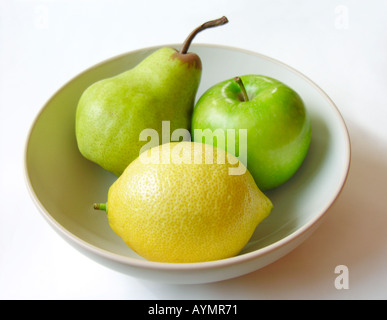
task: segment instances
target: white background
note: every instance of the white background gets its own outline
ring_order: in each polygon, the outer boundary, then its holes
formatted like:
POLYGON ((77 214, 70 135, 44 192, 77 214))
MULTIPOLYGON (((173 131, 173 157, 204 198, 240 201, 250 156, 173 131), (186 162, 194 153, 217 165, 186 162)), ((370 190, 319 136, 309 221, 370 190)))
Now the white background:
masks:
POLYGON ((0 298, 6 299, 387 299, 387 212, 385 183, 387 179, 387 19, 387 2, 383 0, 323 0, 191 1, 155 0, 151 1, 65 0, 0 0, 0 298), (118 273, 96 263, 72 248, 53 231, 34 206, 26 188, 23 165, 24 149, 28 131, 35 117, 48 98, 67 81, 85 69, 103 60, 131 50, 154 45, 182 42, 190 31, 203 22, 217 18, 226 15, 230 21, 228 25, 201 33, 194 41, 198 43, 213 43, 244 48, 270 56, 294 67, 316 82, 335 102, 347 123, 352 143, 352 162, 348 181, 341 195, 318 230, 299 247, 275 263, 245 276, 221 282, 201 285, 170 285, 141 280, 118 273), (334 285, 336 265, 347 265, 349 272, 349 289, 337 290, 334 285))

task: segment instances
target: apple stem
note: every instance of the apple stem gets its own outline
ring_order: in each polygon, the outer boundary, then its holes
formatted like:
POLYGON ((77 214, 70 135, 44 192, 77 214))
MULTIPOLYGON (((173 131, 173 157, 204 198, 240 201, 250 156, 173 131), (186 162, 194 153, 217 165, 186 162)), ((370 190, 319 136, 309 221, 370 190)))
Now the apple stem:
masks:
POLYGON ((224 16, 220 18, 215 20, 209 21, 196 28, 196 29, 192 31, 186 39, 179 53, 181 54, 185 54, 187 53, 192 41, 197 34, 202 31, 208 28, 219 26, 227 23, 228 19, 224 16))
POLYGON ((107 203, 94 203, 93 206, 95 210, 102 210, 107 212, 107 203))
POLYGON ((239 86, 240 87, 243 99, 242 101, 249 101, 249 99, 244 85, 240 77, 234 77, 234 81, 236 81, 236 82, 239 86))

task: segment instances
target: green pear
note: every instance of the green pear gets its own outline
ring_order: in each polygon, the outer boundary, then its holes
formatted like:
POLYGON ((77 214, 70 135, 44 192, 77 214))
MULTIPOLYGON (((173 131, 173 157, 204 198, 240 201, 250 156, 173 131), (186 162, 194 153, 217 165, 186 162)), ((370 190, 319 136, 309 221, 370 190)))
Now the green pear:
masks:
POLYGON ((140 140, 140 133, 145 129, 152 129, 158 132, 160 138, 162 134, 162 121, 169 121, 171 132, 180 128, 190 130, 191 119, 196 95, 201 78, 202 66, 199 56, 188 52, 189 47, 196 34, 205 29, 228 23, 226 16, 222 18, 205 23, 198 27, 189 35, 179 51, 173 48, 165 47, 154 52, 133 68, 116 76, 98 81, 86 89, 79 100, 76 113, 76 124, 75 128, 78 147, 84 157, 98 164, 105 169, 119 176, 132 161, 137 158, 147 141, 140 140))

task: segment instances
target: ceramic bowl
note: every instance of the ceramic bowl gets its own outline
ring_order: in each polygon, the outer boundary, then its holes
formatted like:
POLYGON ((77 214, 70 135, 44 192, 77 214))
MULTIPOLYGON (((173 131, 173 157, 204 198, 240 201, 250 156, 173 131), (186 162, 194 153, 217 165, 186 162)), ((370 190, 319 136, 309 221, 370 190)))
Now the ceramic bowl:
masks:
POLYGON ((259 225, 251 239, 239 255, 228 259, 199 263, 161 263, 147 261, 131 250, 109 227, 106 215, 93 209, 92 204, 106 199, 108 189, 117 177, 82 157, 78 150, 75 137, 75 115, 77 103, 83 91, 95 81, 118 74, 133 67, 159 47, 145 48, 117 56, 92 67, 78 75, 58 90, 44 106, 32 125, 27 140, 25 154, 25 169, 28 188, 37 207, 49 224, 72 246, 94 260, 110 268, 135 277, 172 283, 203 283, 219 281, 243 275, 268 265, 288 253, 306 239, 318 225, 343 188, 348 173, 350 161, 350 142, 346 126, 335 104, 317 85, 299 72, 280 62, 260 54, 235 48, 215 45, 192 45, 190 51, 195 52, 201 57, 203 66, 202 78, 197 98, 208 88, 218 82, 235 76, 254 73, 266 75, 282 81, 298 92, 304 101, 312 120, 312 138, 309 152, 299 171, 286 183, 277 189, 266 192, 275 207, 270 216, 259 225))

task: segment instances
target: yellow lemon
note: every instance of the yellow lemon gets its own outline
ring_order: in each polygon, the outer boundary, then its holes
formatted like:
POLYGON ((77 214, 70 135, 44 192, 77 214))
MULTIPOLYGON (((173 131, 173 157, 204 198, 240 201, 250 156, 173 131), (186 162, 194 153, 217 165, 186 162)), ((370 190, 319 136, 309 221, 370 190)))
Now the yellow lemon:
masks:
POLYGON ((190 142, 179 142, 161 145, 145 151, 129 165, 120 177, 109 188, 107 204, 95 204, 95 209, 106 209, 110 227, 120 236, 129 247, 143 257, 151 261, 180 263, 201 262, 222 259, 237 255, 250 239, 258 224, 268 216, 273 207, 271 202, 258 188, 248 170, 233 156, 220 149, 206 144, 190 142))

